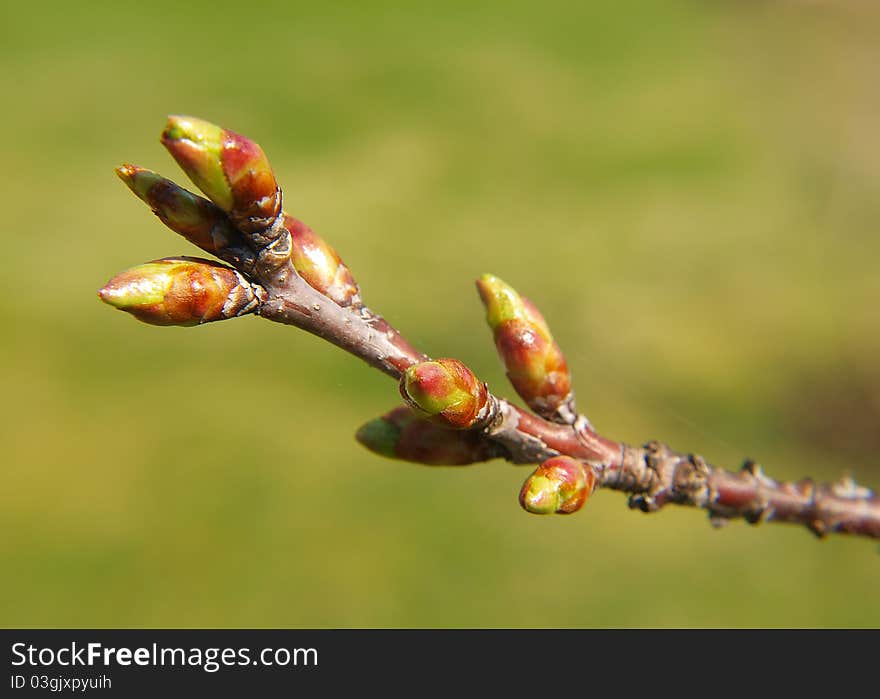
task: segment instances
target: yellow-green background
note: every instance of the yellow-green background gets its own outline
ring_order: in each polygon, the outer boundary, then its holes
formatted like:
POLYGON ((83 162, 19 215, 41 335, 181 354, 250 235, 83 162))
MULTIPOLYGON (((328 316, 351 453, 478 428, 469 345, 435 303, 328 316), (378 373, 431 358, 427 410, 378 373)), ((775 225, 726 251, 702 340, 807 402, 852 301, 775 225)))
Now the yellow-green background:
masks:
POLYGON ((111 168, 128 160, 185 180, 156 140, 168 113, 193 113, 247 134, 265 146, 285 191, 285 205, 333 242, 353 269, 368 301, 430 354, 463 358, 501 394, 509 395, 473 286, 476 275, 491 270, 537 301, 567 352, 582 408, 603 432, 634 443, 656 437, 735 469, 745 455, 760 459, 773 476, 835 478, 847 468, 865 484, 880 486, 880 243, 879 16, 870 3, 669 1, 442 3, 159 2, 4 3, 0 27, 3 273, 0 277, 0 449, 0 623, 4 626, 878 626, 880 562, 876 543, 837 537, 819 543, 803 529, 769 525, 711 530, 702 513, 672 508, 651 516, 628 511, 620 494, 601 492, 576 516, 541 518, 524 515, 515 499, 528 470, 497 462, 466 469, 434 469, 381 459, 360 448, 351 437, 358 425, 398 403, 395 384, 340 351, 291 328, 249 318, 192 329, 149 327, 99 303, 95 292, 111 275, 135 263, 196 250, 169 232, 116 180, 111 168))

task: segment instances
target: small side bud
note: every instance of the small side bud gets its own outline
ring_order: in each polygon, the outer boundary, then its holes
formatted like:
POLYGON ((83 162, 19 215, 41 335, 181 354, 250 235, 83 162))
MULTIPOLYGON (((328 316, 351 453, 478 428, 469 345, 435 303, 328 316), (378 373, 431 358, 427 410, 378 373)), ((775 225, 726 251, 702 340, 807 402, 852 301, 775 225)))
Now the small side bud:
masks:
POLYGON ((163 259, 133 267, 110 280, 98 293, 102 301, 131 314, 141 321, 156 325, 190 326, 239 316, 255 311, 258 306, 261 289, 251 284, 235 270, 213 262, 196 258, 182 257, 163 259))
POLYGON ((480 381, 466 365, 456 359, 438 359, 413 365, 406 370, 400 380, 400 392, 409 405, 429 415, 438 423, 454 429, 467 429, 478 426, 488 418, 489 408, 488 391, 484 383, 480 381))
POLYGON ((497 350, 506 368, 508 377, 516 391, 538 415, 564 422, 572 422, 575 418, 570 374, 562 351, 554 340, 542 315, 529 300, 519 295, 512 287, 493 275, 485 274, 477 282, 478 291, 487 311, 487 321, 493 333, 497 350))
POLYGON ((259 145, 240 135, 203 120, 187 116, 170 116, 161 138, 162 142, 189 177, 209 199, 226 212, 238 228, 245 232, 260 232, 270 227, 281 212, 281 193, 267 158, 259 145))
POLYGON ((527 479, 521 489, 519 499, 521 506, 527 511, 534 514, 570 514, 580 509, 594 490, 596 483, 596 477, 593 469, 577 460, 567 456, 557 456, 544 461, 527 479))
POLYGON ((138 197, 148 205, 156 216, 169 228, 207 252, 217 254, 223 248, 233 243, 239 234, 234 230, 222 210, 206 199, 190 192, 164 177, 146 168, 126 164, 116 169, 117 175, 138 197))
POLYGON ((390 458, 428 465, 441 465, 460 466, 489 460, 497 456, 491 444, 477 431, 453 430, 434 423, 430 420, 416 413, 407 406, 401 406, 361 426, 355 435, 358 442, 374 453, 390 458))
POLYGON ((308 226, 301 221, 285 213, 284 224, 291 237, 291 248, 290 259, 298 274, 312 287, 342 307, 361 306, 358 286, 349 269, 342 261, 336 251, 308 226))

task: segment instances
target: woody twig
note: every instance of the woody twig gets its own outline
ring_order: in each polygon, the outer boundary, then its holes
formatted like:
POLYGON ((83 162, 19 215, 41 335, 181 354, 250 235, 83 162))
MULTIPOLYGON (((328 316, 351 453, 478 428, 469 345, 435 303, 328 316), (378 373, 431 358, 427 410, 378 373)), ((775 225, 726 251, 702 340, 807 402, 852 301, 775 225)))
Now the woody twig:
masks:
POLYGON ((194 117, 172 116, 162 135, 162 142, 206 198, 191 193, 152 171, 128 164, 116 169, 119 176, 169 228, 226 264, 186 256, 162 259, 135 267, 112 278, 99 292, 100 299, 148 323, 159 325, 196 325, 250 314, 310 331, 397 380, 404 403, 362 426, 355 435, 361 445, 382 456, 430 465, 465 465, 501 458, 515 464, 539 464, 521 488, 519 502, 527 512, 569 514, 579 510, 598 487, 628 493, 630 507, 649 513, 671 504, 703 508, 717 525, 739 517, 755 525, 763 521, 802 524, 819 537, 838 532, 880 539, 880 498, 848 477, 832 484, 816 484, 809 479, 791 483, 772 480, 751 460, 735 473, 712 466, 698 455, 678 453, 658 441, 635 447, 603 437, 577 409, 567 363, 538 308, 501 279, 485 274, 476 284, 509 380, 529 411, 497 397, 464 363, 452 358, 433 359, 414 348, 395 328, 363 303, 357 282, 334 249, 309 227, 282 209, 282 192, 262 148, 247 138, 194 117))

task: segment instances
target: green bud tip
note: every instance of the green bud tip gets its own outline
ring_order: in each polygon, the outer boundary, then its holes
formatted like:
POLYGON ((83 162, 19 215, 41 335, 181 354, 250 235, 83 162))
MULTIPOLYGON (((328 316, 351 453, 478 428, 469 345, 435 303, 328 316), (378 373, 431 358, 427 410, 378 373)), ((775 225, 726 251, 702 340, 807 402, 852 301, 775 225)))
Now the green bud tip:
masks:
POLYGON ((578 510, 583 506, 596 486, 596 476, 591 468, 570 457, 564 456, 557 456, 544 461, 525 482, 520 492, 519 501, 524 510, 534 514, 569 514, 578 510))
POLYGON ((489 274, 483 274, 476 282, 479 295, 486 309, 486 320, 494 332, 503 323, 514 320, 524 321, 534 325, 537 330, 550 339, 550 332, 544 319, 531 302, 520 294, 511 286, 496 276, 489 274))
POLYGON ((151 188, 166 179, 151 170, 130 164, 124 164, 115 169, 117 176, 141 199, 150 206, 149 196, 148 195, 151 188))
POLYGON ((154 262, 141 265, 126 271, 110 280, 98 293, 102 301, 120 310, 128 310, 134 308, 151 306, 163 302, 165 295, 173 280, 175 266, 154 262))
POLYGON ((401 428, 383 417, 372 420, 364 424, 357 430, 355 437, 358 442, 374 453, 391 458, 396 457, 396 448, 401 432, 401 428))
POLYGON ((189 177, 209 199, 226 211, 232 209, 234 201, 232 191, 223 171, 222 160, 224 129, 212 123, 194 117, 171 115, 161 137, 161 141, 189 177))

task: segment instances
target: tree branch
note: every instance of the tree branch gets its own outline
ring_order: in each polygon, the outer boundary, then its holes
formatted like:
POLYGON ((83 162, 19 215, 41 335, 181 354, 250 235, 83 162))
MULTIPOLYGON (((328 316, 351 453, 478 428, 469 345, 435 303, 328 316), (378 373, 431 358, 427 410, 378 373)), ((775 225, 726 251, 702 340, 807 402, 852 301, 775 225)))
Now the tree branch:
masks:
POLYGON ((150 171, 126 165, 117 173, 171 229, 230 264, 239 274, 223 274, 216 264, 181 257, 135 268, 116 277, 99 292, 102 299, 148 322, 160 324, 196 324, 251 313, 314 333, 398 381, 405 399, 422 417, 401 408, 363 427, 357 438, 378 453, 424 463, 469 463, 501 457, 514 464, 543 464, 525 484, 520 500, 529 511, 569 513, 579 508, 595 488, 602 487, 629 493, 629 507, 650 513, 670 504, 705 508, 715 526, 739 517, 754 525, 763 521, 802 524, 819 537, 838 532, 880 539, 880 498, 847 477, 833 484, 815 484, 809 479, 788 483, 768 479, 757 464, 748 460, 738 473, 711 466, 699 455, 679 453, 656 441, 635 448, 600 435, 576 408, 565 361, 542 316, 531 303, 495 277, 487 275, 477 283, 498 348, 516 390, 537 415, 495 396, 457 360, 430 360, 381 317, 362 304, 358 285, 333 249, 305 225, 281 211, 281 191, 259 146, 236 134, 192 118, 171 117, 162 141, 211 202, 192 194, 150 171))

